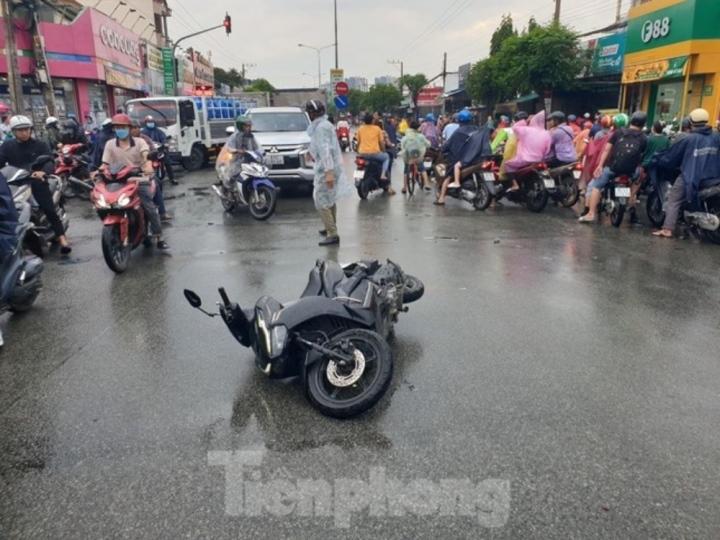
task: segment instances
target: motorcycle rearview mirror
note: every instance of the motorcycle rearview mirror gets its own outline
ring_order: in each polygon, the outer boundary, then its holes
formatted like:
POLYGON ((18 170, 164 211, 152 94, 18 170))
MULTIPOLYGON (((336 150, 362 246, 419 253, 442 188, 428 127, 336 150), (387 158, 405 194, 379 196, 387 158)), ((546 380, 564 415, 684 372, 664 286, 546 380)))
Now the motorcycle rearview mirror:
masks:
POLYGON ((215 313, 210 313, 206 311, 202 308, 202 301, 200 297, 193 291, 185 288, 183 292, 185 297, 188 302, 193 308, 197 309, 209 317, 214 317, 218 315, 215 313))

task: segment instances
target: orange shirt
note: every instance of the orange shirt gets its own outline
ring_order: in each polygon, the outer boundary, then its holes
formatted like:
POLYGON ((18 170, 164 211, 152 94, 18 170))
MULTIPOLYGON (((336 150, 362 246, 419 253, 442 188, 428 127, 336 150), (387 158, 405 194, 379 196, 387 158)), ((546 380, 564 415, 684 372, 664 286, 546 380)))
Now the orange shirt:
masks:
POLYGON ((379 126, 364 124, 357 131, 358 149, 358 153, 363 154, 372 154, 382 152, 382 143, 384 139, 383 133, 379 126))

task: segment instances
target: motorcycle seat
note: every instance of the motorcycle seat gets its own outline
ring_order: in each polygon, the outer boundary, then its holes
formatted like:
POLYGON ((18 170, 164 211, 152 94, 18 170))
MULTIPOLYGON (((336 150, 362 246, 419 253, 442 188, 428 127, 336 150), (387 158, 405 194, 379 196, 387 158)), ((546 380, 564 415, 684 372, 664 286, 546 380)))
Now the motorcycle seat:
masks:
POLYGON ((324 296, 332 299, 338 295, 337 289, 339 284, 345 279, 345 274, 341 266, 337 263, 330 261, 318 260, 312 271, 310 272, 308 284, 300 297, 317 296, 324 296))
POLYGON ((557 175, 567 171, 573 170, 577 164, 577 162, 572 162, 574 163, 569 163, 550 169, 549 172, 552 175, 557 175))
MULTIPOLYGON (((715 196, 720 195, 720 183, 711 187, 707 188, 701 190, 698 195, 701 200, 706 200, 710 198, 715 196)), ((720 182, 720 179, 713 181, 720 182)))
POLYGON ((483 168, 484 162, 479 162, 469 166, 461 170, 461 179, 465 179, 475 173, 480 172, 483 168))

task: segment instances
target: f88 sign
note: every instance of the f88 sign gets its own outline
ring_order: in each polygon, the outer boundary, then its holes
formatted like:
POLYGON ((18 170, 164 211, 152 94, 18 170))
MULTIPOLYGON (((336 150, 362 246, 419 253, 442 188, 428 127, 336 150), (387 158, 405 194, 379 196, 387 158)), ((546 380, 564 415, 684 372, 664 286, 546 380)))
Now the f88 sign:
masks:
POLYGON ((642 40, 644 43, 648 43, 656 39, 667 37, 670 32, 671 19, 668 16, 661 19, 649 20, 644 23, 642 30, 642 40))

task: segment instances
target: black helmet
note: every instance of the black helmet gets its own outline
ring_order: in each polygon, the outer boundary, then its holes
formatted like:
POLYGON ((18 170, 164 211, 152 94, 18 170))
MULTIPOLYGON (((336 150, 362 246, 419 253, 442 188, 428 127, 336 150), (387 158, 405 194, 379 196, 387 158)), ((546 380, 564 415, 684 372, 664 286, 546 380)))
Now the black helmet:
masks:
POLYGON ((646 113, 642 111, 636 111, 631 115, 630 125, 641 128, 645 127, 648 117, 646 113))
POLYGON ((316 117, 325 114, 325 105, 321 101, 317 100, 311 100, 306 103, 305 108, 306 112, 310 115, 312 115, 316 117))
POLYGON ((559 124, 565 123, 566 119, 566 116, 564 112, 560 111, 555 111, 550 114, 549 119, 554 121, 559 124))
POLYGON ((527 120, 529 117, 528 113, 524 111, 518 111, 514 116, 514 121, 517 122, 524 120, 527 120))

